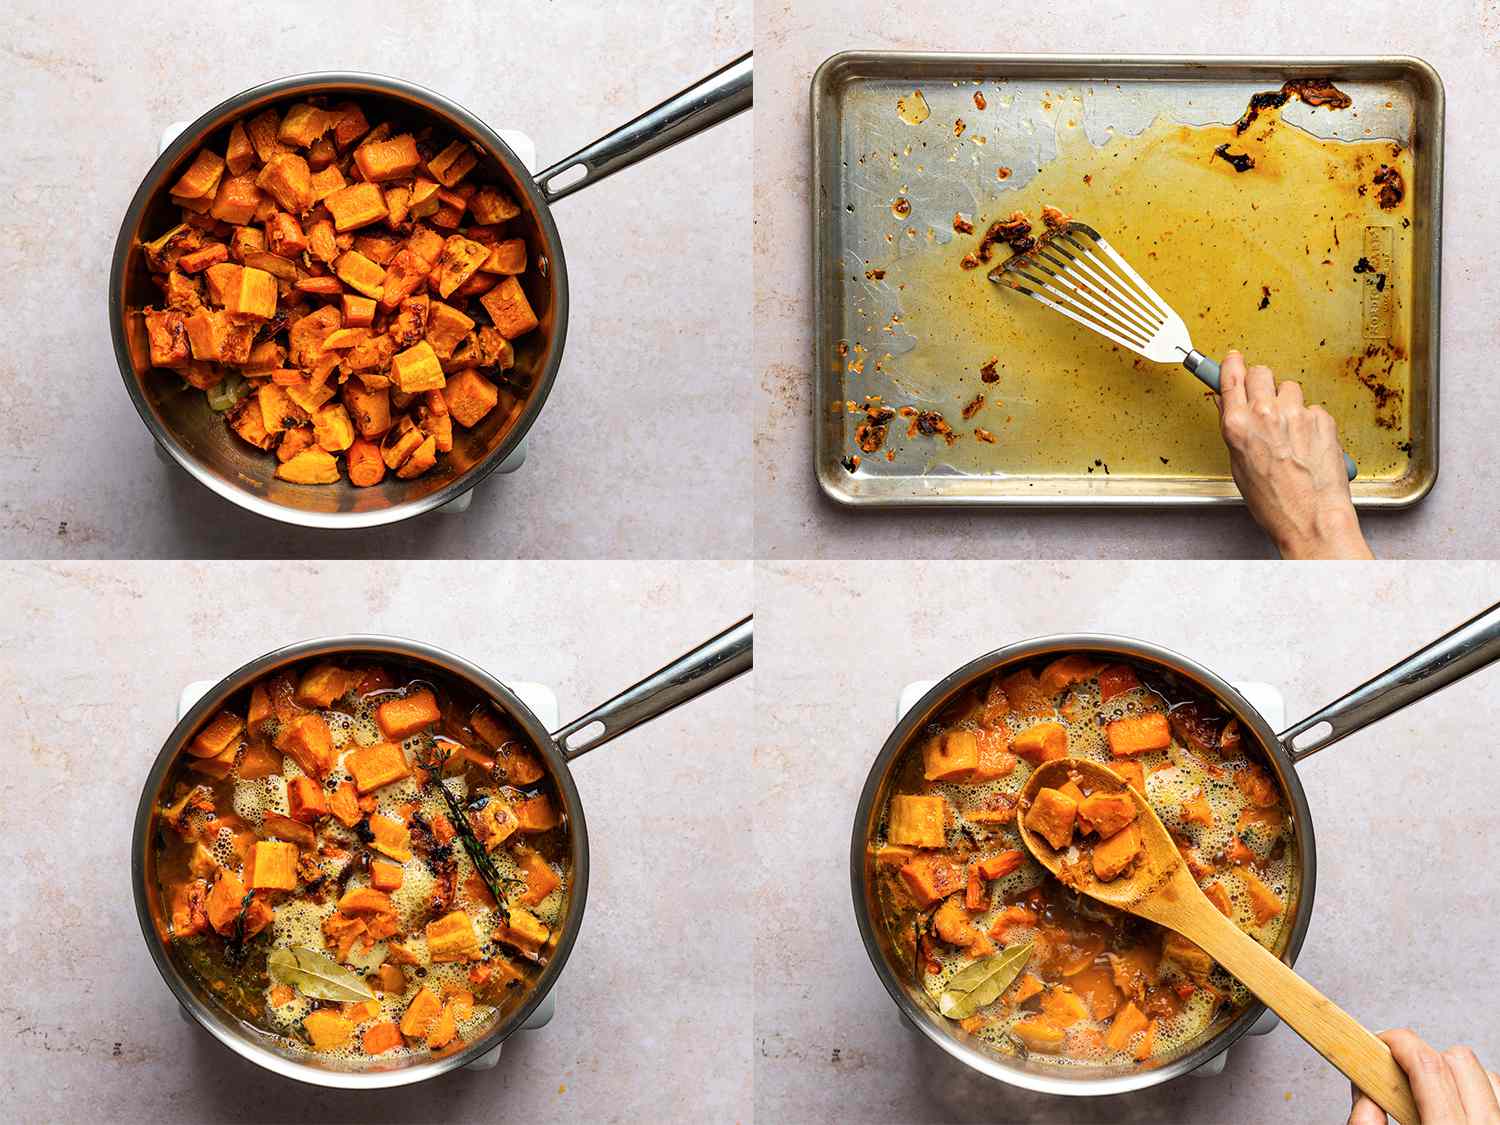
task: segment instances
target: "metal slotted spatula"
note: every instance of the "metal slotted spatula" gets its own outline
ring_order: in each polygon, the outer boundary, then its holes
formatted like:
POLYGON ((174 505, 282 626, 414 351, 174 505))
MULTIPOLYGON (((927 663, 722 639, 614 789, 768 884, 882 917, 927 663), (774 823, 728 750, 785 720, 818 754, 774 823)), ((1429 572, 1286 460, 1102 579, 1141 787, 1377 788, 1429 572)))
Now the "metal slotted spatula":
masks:
MULTIPOLYGON (((1071 222, 1043 235, 1032 249, 1017 254, 988 274, 989 280, 1018 291, 1155 363, 1179 363, 1215 392, 1220 390, 1219 364, 1194 348, 1184 321, 1096 230, 1080 222, 1071 222)), ((1346 452, 1344 459, 1349 479, 1357 477, 1356 464, 1346 452)))

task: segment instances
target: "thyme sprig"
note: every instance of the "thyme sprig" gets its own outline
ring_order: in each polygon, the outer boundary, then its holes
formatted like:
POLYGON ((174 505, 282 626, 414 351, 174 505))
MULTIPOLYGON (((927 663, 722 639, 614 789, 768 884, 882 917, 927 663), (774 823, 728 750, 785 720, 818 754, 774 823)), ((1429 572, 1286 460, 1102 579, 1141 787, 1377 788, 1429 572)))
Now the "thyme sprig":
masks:
POLYGON ((421 746, 415 752, 416 762, 426 774, 428 784, 434 786, 441 793, 449 812, 449 817, 475 868, 487 886, 498 907, 506 903, 505 884, 524 884, 524 880, 506 878, 501 876, 487 850, 474 832, 458 799, 442 781, 442 771, 451 756, 451 751, 439 750, 434 744, 421 746))

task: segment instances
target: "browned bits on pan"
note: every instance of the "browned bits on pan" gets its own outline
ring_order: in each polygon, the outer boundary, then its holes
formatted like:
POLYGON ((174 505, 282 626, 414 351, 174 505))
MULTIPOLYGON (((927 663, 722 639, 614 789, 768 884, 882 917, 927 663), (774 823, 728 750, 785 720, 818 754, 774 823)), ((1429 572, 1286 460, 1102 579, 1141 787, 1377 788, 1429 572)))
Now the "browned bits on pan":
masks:
POLYGON ((1237 173, 1244 173, 1254 167, 1254 159, 1247 153, 1234 154, 1229 152, 1228 142, 1215 147, 1213 156, 1222 159, 1231 165, 1237 173))
POLYGON ((973 95, 973 100, 977 109, 984 110, 987 104, 984 96, 981 91, 975 91, 973 95))
POLYGON ((981 264, 979 259, 972 251, 963 257, 960 262, 961 269, 970 270, 977 268, 981 264))
POLYGON ((1003 181, 1008 179, 1012 175, 1012 170, 1006 166, 1001 166, 997 168, 996 173, 997 179, 1003 181))
POLYGON ((983 382, 988 383, 994 383, 998 381, 999 375, 997 368, 998 358, 991 358, 984 363, 980 368, 980 375, 983 382))
POLYGON ((913 411, 907 434, 908 438, 920 434, 927 436, 942 436, 949 446, 956 444, 957 436, 939 411, 913 411))
POLYGON ((1044 225, 1050 230, 1057 230, 1069 224, 1072 220, 1067 214, 1057 207, 1050 205, 1043 205, 1041 214, 1044 225))
POLYGON ((976 394, 973 399, 962 408, 962 418, 966 421, 971 419, 985 404, 985 396, 982 394, 976 394))
POLYGON ((886 438, 890 419, 894 417, 895 412, 888 407, 872 402, 867 402, 864 407, 867 418, 866 422, 859 425, 855 431, 855 441, 865 453, 874 453, 880 449, 886 438))
POLYGON ((865 271, 865 276, 867 280, 876 281, 882 280, 886 275, 886 270, 879 268, 872 268, 865 271))
POLYGON ((972 234, 974 229, 972 222, 964 218, 961 213, 955 212, 953 220, 953 228, 956 233, 965 234, 972 234))
POLYGON ((996 444, 996 437, 989 431, 983 428, 976 427, 974 431, 974 437, 979 441, 990 444, 996 444))
POLYGON ((897 197, 892 204, 892 211, 895 216, 903 218, 909 215, 911 211, 911 204, 905 197, 897 197))
POLYGON ((1294 96, 1311 107, 1327 107, 1331 109, 1344 109, 1352 105, 1352 99, 1334 86, 1328 78, 1291 80, 1284 83, 1280 90, 1260 92, 1253 95, 1245 112, 1235 125, 1235 135, 1242 135, 1265 109, 1278 109, 1294 96))
POLYGON ((976 252, 979 261, 988 262, 994 245, 999 242, 1005 242, 1016 253, 1023 253, 1035 246, 1035 240, 1030 237, 1031 227, 1030 221, 1023 212, 1015 211, 1007 219, 993 222, 985 233, 976 252))
POLYGON ((1257 307, 1258 310, 1263 310, 1270 306, 1270 302, 1271 292, 1269 286, 1261 285, 1261 298, 1257 307))
POLYGON ((960 137, 966 129, 966 123, 961 117, 954 120, 953 132, 955 137, 960 137))
POLYGON ((1377 196, 1378 206, 1384 210, 1391 210, 1400 204, 1404 198, 1404 180, 1398 169, 1382 164, 1373 178, 1373 182, 1379 189, 1377 196))
POLYGON ((861 461, 860 455, 847 455, 841 459, 840 464, 848 472, 852 474, 857 470, 861 461))

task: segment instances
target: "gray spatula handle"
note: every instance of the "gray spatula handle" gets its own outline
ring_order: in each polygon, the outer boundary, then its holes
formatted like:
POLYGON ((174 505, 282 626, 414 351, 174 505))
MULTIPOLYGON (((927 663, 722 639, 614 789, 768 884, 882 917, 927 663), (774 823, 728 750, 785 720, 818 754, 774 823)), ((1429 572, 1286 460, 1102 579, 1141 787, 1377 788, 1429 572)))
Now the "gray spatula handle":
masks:
MULTIPOLYGON (((1184 366, 1202 382, 1216 393, 1220 392, 1220 367, 1217 361, 1194 351, 1183 360, 1184 366)), ((1344 452, 1344 461, 1348 479, 1352 481, 1357 478, 1357 466, 1351 456, 1344 452)))

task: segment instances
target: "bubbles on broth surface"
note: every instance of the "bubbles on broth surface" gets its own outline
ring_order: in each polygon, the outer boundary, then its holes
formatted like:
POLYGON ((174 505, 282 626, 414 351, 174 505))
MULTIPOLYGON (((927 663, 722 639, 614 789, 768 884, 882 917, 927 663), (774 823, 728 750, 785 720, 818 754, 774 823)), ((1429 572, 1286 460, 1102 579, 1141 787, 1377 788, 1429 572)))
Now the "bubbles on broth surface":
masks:
MULTIPOLYGON (((1219 759, 1215 753, 1201 756, 1183 746, 1174 734, 1172 747, 1132 756, 1144 768, 1147 799, 1168 829, 1182 836, 1203 863, 1220 856, 1238 835, 1257 857, 1256 874, 1283 904, 1283 912, 1257 926, 1245 883, 1229 869, 1215 875, 1206 883, 1223 886, 1236 924, 1267 947, 1276 947, 1296 885, 1297 858, 1284 803, 1276 808, 1282 820, 1276 830, 1254 822, 1240 832, 1240 816, 1253 807, 1235 782, 1236 775, 1261 757, 1219 759), (1183 806, 1201 796, 1209 809, 1210 825, 1187 820, 1183 806)), ((1061 722, 1068 734, 1068 755, 1111 765, 1118 762, 1109 749, 1105 726, 1116 719, 1162 708, 1159 696, 1139 686, 1103 702, 1095 678, 1061 693, 1056 702, 1068 710, 1023 716, 1012 709, 1004 720, 1011 738, 1040 722, 1061 722)), ((1034 769, 1022 758, 1008 775, 980 785, 922 780, 922 747, 929 737, 945 729, 981 729, 977 712, 955 722, 930 724, 904 752, 916 763, 896 766, 899 782, 890 791, 941 794, 954 812, 990 807, 1001 797, 1016 799, 1034 769)), ((1213 993, 1201 987, 1181 999, 1181 1011, 1157 1018, 1151 1058, 1160 1061, 1177 1055, 1250 1001, 1250 993, 1216 964, 1207 983, 1225 998, 1216 1010, 1213 993)), ((1063 1054, 1030 1056, 1056 1065, 1087 1067, 1137 1065, 1131 1054, 1139 1036, 1120 1053, 1093 1044, 1095 1032, 1100 1043, 1112 1020, 1085 1018, 1071 1028, 1063 1054)), ((986 884, 990 909, 972 916, 972 923, 986 934, 1005 902, 1052 878, 1028 856, 1017 871, 986 884)), ((973 1033, 1001 1053, 1014 1056, 1019 1048, 1009 1029, 1018 1021, 1036 1017, 1038 1012, 1023 1008, 1007 1012, 998 1003, 984 1010, 988 1020, 973 1033)), ((976 856, 1022 847, 1011 825, 997 832, 986 826, 950 827, 946 847, 972 845, 976 856)), ((965 950, 935 939, 929 947, 939 971, 922 975, 923 988, 935 1002, 955 973, 973 963, 965 950)), ((1178 967, 1163 957, 1158 970, 1163 984, 1188 980, 1178 967)), ((1015 927, 995 946, 1013 945, 1036 936, 1035 927, 1015 927)), ((888 809, 881 810, 876 838, 885 840, 888 809)), ((887 903, 887 924, 897 924, 887 903)))

